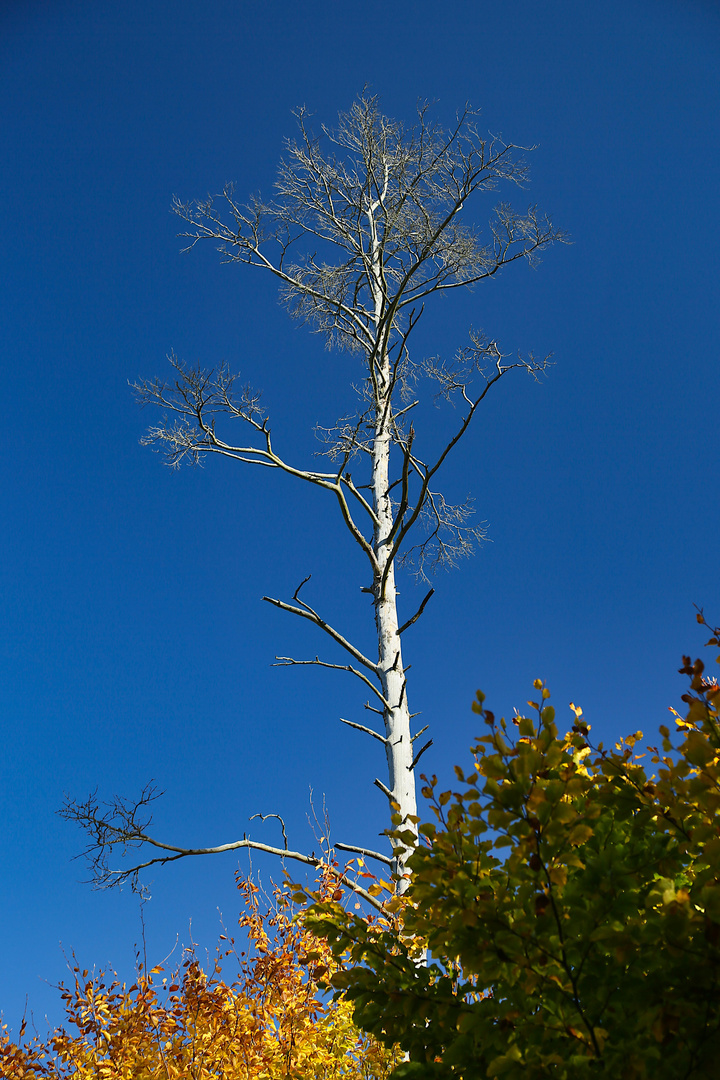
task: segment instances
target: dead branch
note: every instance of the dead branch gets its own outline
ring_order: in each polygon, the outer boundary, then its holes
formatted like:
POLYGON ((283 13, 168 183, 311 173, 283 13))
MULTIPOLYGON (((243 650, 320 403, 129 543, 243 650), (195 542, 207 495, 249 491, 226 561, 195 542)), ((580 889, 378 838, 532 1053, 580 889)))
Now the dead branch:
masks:
POLYGON ((378 665, 366 657, 341 634, 329 624, 312 608, 298 597, 303 585, 311 579, 309 574, 301 583, 295 591, 293 599, 297 601, 298 607, 271 597, 263 596, 263 600, 283 610, 309 620, 322 630, 362 665, 375 674, 378 674, 378 665))
POLYGON ((256 813, 247 820, 251 821, 257 818, 264 822, 266 820, 272 818, 276 819, 280 822, 284 843, 284 849, 288 851, 288 843, 284 819, 280 815, 275 813, 267 814, 256 813))
MULTIPOLYGON (((147 889, 139 880, 140 872, 152 866, 163 865, 193 856, 213 855, 244 849, 260 851, 315 867, 323 866, 326 861, 315 856, 289 849, 282 820, 285 847, 280 848, 246 838, 210 847, 188 848, 159 841, 145 831, 152 822, 152 816, 147 814, 146 809, 150 802, 155 801, 161 794, 148 785, 134 803, 118 799, 100 805, 95 792, 83 803, 66 798, 65 805, 59 815, 80 825, 90 838, 83 855, 90 865, 93 885, 97 888, 110 888, 129 883, 132 889, 147 896, 147 889), (145 845, 166 853, 136 862, 121 870, 109 868, 108 860, 115 848, 120 847, 124 856, 130 848, 145 845)), ((380 911, 384 909, 381 903, 347 874, 332 868, 338 882, 380 911)), ((280 815, 252 815, 263 819, 280 815)))
POLYGON ((412 771, 415 767, 423 753, 431 746, 433 745, 433 739, 429 739, 415 756, 409 768, 412 771))
POLYGON ((373 782, 375 787, 376 785, 390 801, 391 803, 395 801, 395 796, 385 784, 377 778, 373 782))
POLYGON ((434 593, 434 588, 431 588, 421 603, 419 608, 416 613, 399 628, 398 633, 400 635, 418 620, 422 615, 426 605, 434 593))
POLYGON ((386 699, 378 688, 374 686, 368 678, 361 672, 349 665, 343 665, 322 661, 317 657, 312 660, 299 660, 289 657, 276 656, 276 662, 273 666, 277 667, 282 666, 319 666, 325 668, 350 672, 362 681, 366 683, 388 710, 390 707, 386 699))
POLYGON ((373 859, 391 867, 393 866, 393 858, 366 848, 348 845, 337 842, 332 846, 338 850, 357 853, 365 857, 373 859))
POLYGON ((366 726, 340 717, 340 721, 348 726, 368 734, 379 741, 386 745, 388 741, 387 738, 374 730, 366 726))

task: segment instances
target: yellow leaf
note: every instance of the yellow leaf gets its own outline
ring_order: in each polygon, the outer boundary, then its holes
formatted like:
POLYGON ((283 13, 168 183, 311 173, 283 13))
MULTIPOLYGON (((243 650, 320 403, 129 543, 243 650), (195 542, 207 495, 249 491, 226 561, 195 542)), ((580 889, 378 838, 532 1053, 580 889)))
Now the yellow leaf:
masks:
POLYGON ((579 823, 573 827, 568 837, 569 843, 575 847, 579 846, 587 841, 593 834, 593 829, 586 824, 579 823))
POLYGON ((554 866, 549 869, 549 876, 552 883, 563 887, 567 881, 567 868, 561 865, 559 866, 554 866))

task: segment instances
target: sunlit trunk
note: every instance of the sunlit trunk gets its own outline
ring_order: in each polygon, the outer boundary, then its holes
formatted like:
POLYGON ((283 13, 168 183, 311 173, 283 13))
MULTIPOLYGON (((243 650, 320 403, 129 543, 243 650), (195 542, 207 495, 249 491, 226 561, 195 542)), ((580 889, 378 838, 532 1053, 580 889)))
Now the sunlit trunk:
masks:
MULTIPOLYGON (((382 327, 382 317, 385 312, 386 298, 383 291, 381 255, 372 206, 369 210, 371 279, 375 310, 376 354, 368 359, 375 365, 375 426, 372 453, 372 480, 373 506, 376 516, 373 547, 377 561, 374 585, 375 613, 381 686, 385 700, 384 719, 389 782, 388 787, 405 826, 415 831, 415 824, 404 820, 416 814, 417 810, 406 674, 403 663, 397 608, 397 595, 391 536, 394 520, 389 477, 392 439, 391 370, 388 349, 390 327, 382 327)), ((396 872, 402 877, 409 848, 397 847, 396 872)))
MULTIPOLYGON (((390 565, 383 583, 389 551, 387 541, 393 525, 392 505, 388 487, 390 440, 387 424, 382 421, 381 403, 378 403, 378 420, 373 449, 373 470, 372 481, 375 511, 378 521, 375 529, 374 546, 378 564, 375 583, 375 608, 381 685, 385 700, 384 715, 389 782, 388 786, 403 818, 417 813, 414 773, 411 766, 413 757, 407 691, 400 636, 398 632, 397 598, 394 565, 390 565)), ((404 872, 405 854, 404 850, 397 861, 396 871, 400 874, 404 872)))

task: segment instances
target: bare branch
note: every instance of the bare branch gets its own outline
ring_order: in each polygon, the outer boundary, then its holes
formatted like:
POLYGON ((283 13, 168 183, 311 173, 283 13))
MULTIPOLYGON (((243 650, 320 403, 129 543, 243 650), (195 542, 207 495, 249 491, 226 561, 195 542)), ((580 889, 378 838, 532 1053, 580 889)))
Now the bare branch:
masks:
POLYGON ((426 605, 434 593, 434 588, 431 588, 422 601, 417 612, 399 628, 398 633, 400 635, 420 618, 426 605))
MULTIPOLYGON (((215 453, 244 463, 273 468, 335 494, 344 523, 375 569, 376 560, 372 545, 354 521, 342 488, 343 479, 336 474, 296 468, 280 457, 273 448, 267 416, 259 407, 260 395, 246 386, 238 394, 235 390, 236 377, 223 365, 217 371, 189 367, 172 354, 168 358, 178 375, 173 384, 156 380, 146 380, 131 384, 141 405, 154 404, 176 415, 172 422, 165 417, 159 424, 151 426, 140 442, 145 445, 156 445, 164 451, 169 465, 175 469, 184 461, 198 466, 207 453, 215 453), (251 428, 263 446, 236 445, 223 440, 217 432, 217 417, 221 414, 243 421, 251 428)), ((375 518, 371 507, 349 481, 343 481, 374 523, 375 518)))
POLYGON ((368 685, 373 692, 386 707, 390 708, 389 704, 379 689, 373 685, 369 679, 361 672, 349 665, 343 665, 320 661, 318 657, 312 660, 299 660, 289 657, 276 656, 277 663, 273 665, 277 667, 282 666, 319 666, 325 668, 350 672, 368 685))
POLYGON ((342 635, 320 617, 316 611, 298 598, 299 591, 306 582, 310 580, 309 574, 296 590, 293 598, 298 601, 299 607, 264 595, 263 600, 283 610, 309 620, 321 629, 356 660, 374 674, 378 674, 378 665, 366 657, 342 635))
POLYGON ((370 728, 366 726, 340 717, 340 721, 346 725, 368 734, 384 744, 388 744, 388 739, 384 736, 370 728))
POLYGON ((375 786, 379 788, 386 796, 391 802, 395 802, 395 797, 393 793, 389 789, 386 785, 381 782, 377 777, 373 782, 375 786))
POLYGON ((429 747, 433 745, 433 739, 429 739, 424 745, 418 752, 413 759, 413 760, 409 768, 411 772, 414 768, 422 755, 429 747))
POLYGON ((332 846, 338 850, 357 853, 365 857, 374 859, 391 867, 394 865, 394 860, 390 857, 366 848, 348 845, 337 842, 332 846))
POLYGON ((370 705, 369 701, 365 702, 363 706, 366 710, 371 711, 381 716, 384 716, 384 711, 376 708, 370 705))
POLYGON ((280 170, 275 201, 238 205, 229 187, 221 195, 232 221, 227 224, 211 199, 192 204, 176 200, 175 210, 192 228, 185 234, 193 245, 203 238, 217 242, 225 259, 262 267, 280 280, 290 314, 308 322, 333 343, 374 351, 378 329, 391 332, 402 310, 436 291, 474 284, 519 258, 532 259, 543 246, 568 239, 532 206, 523 216, 501 202, 496 208, 487 244, 460 217, 470 197, 493 189, 502 181, 522 186, 528 176, 522 148, 479 135, 472 111, 463 112, 452 132, 445 132, 422 112, 418 129, 409 130, 381 115, 377 99, 365 94, 340 118, 337 129, 323 128, 323 135, 340 153, 322 155, 320 141, 309 132, 305 111, 297 111, 300 139, 289 142, 280 170), (377 296, 385 308, 382 328, 377 325, 377 296))
MULTIPOLYGON (((383 573, 382 586, 387 579, 390 567, 396 558, 406 537, 424 511, 432 497, 429 487, 431 479, 439 470, 452 450, 465 434, 479 406, 493 385, 508 372, 516 368, 523 368, 536 378, 548 368, 550 357, 538 363, 532 355, 526 360, 521 357, 514 363, 505 365, 502 362, 504 358, 494 341, 485 346, 481 335, 474 335, 476 342, 474 348, 479 353, 485 353, 495 358, 495 373, 491 375, 485 372, 485 385, 482 391, 473 399, 469 397, 464 384, 458 384, 464 400, 469 407, 455 434, 447 443, 433 465, 429 467, 416 462, 416 470, 422 477, 419 494, 416 498, 414 508, 397 532, 383 573)), ((439 525, 447 523, 440 518, 439 525)), ((432 512, 438 516, 437 508, 432 512)), ((457 549, 453 554, 455 558, 458 553, 457 549)))
POLYGON ((247 820, 251 821, 257 818, 264 822, 266 820, 270 818, 274 818, 280 821, 284 844, 284 849, 288 851, 288 843, 284 819, 278 814, 273 813, 264 815, 260 813, 256 813, 247 820))
MULTIPOLYGON (((147 889, 139 881, 140 872, 154 865, 162 865, 192 856, 212 855, 245 849, 257 850, 314 867, 323 866, 324 860, 315 856, 288 849, 283 822, 284 848, 279 848, 243 837, 239 840, 211 847, 189 848, 160 842, 146 832, 152 820, 146 811, 147 805, 161 795, 148 785, 134 804, 120 798, 100 805, 94 792, 83 804, 67 798, 60 815, 79 824, 90 838, 84 854, 90 865, 93 885, 97 888, 109 888, 129 883, 134 891, 147 895, 147 889), (121 870, 111 869, 107 859, 117 846, 122 847, 123 856, 130 848, 145 845, 166 853, 143 860, 121 870)), ((382 904, 347 874, 334 869, 338 882, 362 898, 379 911, 383 910, 382 904)), ((280 815, 253 815, 263 818, 280 815)))

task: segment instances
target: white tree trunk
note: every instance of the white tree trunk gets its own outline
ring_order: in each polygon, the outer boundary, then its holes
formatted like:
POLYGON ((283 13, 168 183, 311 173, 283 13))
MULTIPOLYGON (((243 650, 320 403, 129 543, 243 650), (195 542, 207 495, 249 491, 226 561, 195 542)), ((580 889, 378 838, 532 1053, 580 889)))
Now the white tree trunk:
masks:
MULTIPOLYGON (((389 784, 389 789, 403 819, 417 814, 415 781, 412 765, 413 755, 406 681, 398 619, 394 561, 387 567, 391 546, 388 542, 394 523, 392 502, 389 490, 389 465, 391 441, 389 426, 389 413, 382 395, 378 395, 373 456, 372 486, 375 513, 377 517, 374 538, 374 547, 377 563, 374 585, 375 612, 381 685, 385 700, 384 717, 389 784)), ((407 849, 402 848, 396 865, 397 873, 403 874, 407 849)), ((385 387, 389 385, 389 361, 385 358, 382 364, 385 387)), ((415 823, 408 822, 403 825, 415 831, 415 823)))
MULTIPOLYGON (((405 820, 417 813, 416 791, 406 676, 403 663, 397 608, 397 595, 391 535, 393 531, 394 519, 390 487, 390 457, 393 424, 391 366, 388 348, 392 325, 383 324, 387 314, 387 300, 383 270, 382 251, 374 215, 383 200, 372 201, 368 208, 370 284, 374 307, 375 339, 376 354, 369 356, 369 369, 375 368, 375 427, 372 454, 372 477, 373 507, 376 517, 373 546, 377 563, 374 584, 375 615, 378 644, 379 673, 385 702, 383 719, 385 728, 389 791, 402 819, 402 826, 416 832, 416 824, 405 820)), ((400 877, 399 891, 405 891, 402 880, 406 858, 411 849, 395 844, 395 869, 400 877)))

